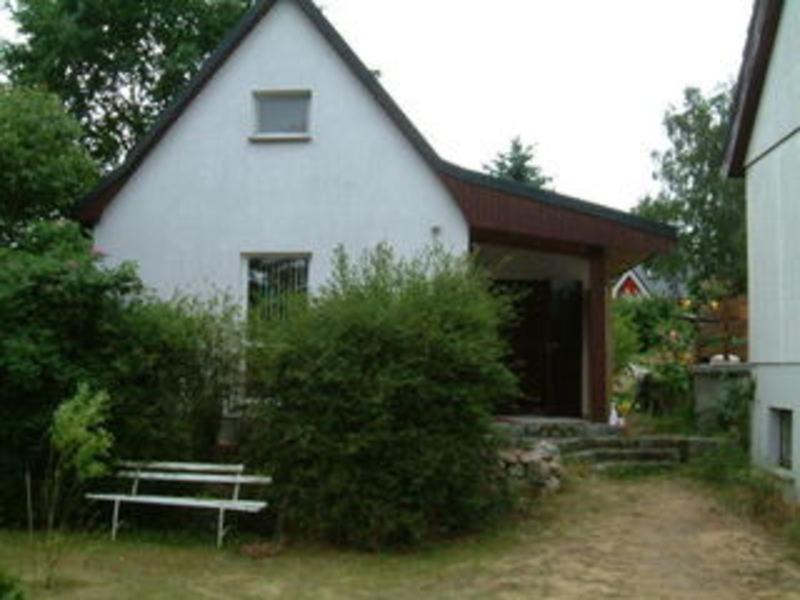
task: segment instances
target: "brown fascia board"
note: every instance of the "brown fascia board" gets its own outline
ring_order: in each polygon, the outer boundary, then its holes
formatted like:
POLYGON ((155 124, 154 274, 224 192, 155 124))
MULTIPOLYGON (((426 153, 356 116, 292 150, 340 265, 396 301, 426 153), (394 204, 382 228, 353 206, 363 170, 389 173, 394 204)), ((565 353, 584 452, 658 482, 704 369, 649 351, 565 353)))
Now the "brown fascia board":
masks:
POLYGON ((723 174, 729 178, 739 178, 744 176, 746 155, 752 134, 777 32, 783 7, 783 0, 755 0, 734 98, 734 103, 723 162, 723 174))

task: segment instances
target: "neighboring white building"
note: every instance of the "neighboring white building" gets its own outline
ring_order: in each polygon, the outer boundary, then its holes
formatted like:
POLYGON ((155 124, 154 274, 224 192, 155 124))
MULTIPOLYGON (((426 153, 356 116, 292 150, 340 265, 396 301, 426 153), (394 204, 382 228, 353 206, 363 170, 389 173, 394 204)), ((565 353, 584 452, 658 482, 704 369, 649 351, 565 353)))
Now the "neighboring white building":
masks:
POLYGON ((800 245, 797 240, 800 229, 800 1, 758 0, 755 5, 737 91, 735 111, 726 152, 725 167, 728 177, 746 177, 748 212, 750 355, 757 387, 753 416, 753 460, 794 482, 796 491, 800 494, 800 245))
POLYGON ((605 419, 607 378, 606 291, 613 276, 674 244, 674 230, 622 212, 466 170, 443 161, 310 0, 258 0, 120 168, 109 175, 80 205, 80 221, 93 229, 97 246, 114 262, 136 261, 144 282, 166 297, 177 291, 206 295, 222 290, 239 299, 245 309, 256 300, 279 298, 285 291, 314 290, 329 277, 332 252, 339 243, 354 256, 384 240, 402 255, 410 255, 437 241, 456 254, 479 250, 498 281, 537 289, 528 326, 518 349, 529 389, 525 410, 605 419))

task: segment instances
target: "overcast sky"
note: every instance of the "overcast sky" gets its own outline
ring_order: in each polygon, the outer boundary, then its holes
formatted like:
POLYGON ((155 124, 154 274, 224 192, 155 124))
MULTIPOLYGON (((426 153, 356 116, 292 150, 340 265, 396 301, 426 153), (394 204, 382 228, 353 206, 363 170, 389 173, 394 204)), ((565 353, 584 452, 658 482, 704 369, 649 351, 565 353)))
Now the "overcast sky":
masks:
MULTIPOLYGON (((653 189, 651 151, 666 145, 661 122, 665 108, 680 101, 683 88, 690 85, 710 91, 716 83, 736 78, 753 0, 422 0, 320 0, 326 14, 368 66, 382 71, 382 83, 443 157, 471 168, 479 168, 516 135, 537 146, 539 162, 554 179, 557 191, 628 210, 644 194, 653 189)), ((0 37, 13 36, 13 27, 5 13, 0 13, 0 37)))

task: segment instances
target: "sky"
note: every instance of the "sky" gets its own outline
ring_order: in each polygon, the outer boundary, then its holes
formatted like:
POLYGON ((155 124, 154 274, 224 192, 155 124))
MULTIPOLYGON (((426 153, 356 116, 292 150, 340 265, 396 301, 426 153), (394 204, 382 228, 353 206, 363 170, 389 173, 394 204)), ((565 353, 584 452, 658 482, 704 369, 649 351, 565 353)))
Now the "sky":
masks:
MULTIPOLYGON (((627 211, 645 194, 657 191, 650 152, 667 147, 661 120, 667 107, 681 103, 682 89, 692 85, 711 92, 718 83, 736 79, 741 60, 753 0, 477 0, 319 0, 325 13, 369 68, 381 70, 381 82, 444 159, 478 170, 517 135, 536 147, 537 162, 553 177, 555 190, 627 211)), ((0 38, 14 37, 14 28, 6 12, 0 10, 0 38)))

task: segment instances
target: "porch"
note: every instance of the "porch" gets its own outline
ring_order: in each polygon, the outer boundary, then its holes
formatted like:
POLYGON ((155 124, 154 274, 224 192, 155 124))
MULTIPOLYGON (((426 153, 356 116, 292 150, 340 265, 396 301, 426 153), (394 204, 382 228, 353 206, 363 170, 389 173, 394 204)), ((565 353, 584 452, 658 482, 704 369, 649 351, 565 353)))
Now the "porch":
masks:
POLYGON ((507 334, 512 347, 511 367, 519 376, 523 393, 520 399, 509 404, 504 412, 521 415, 582 418, 601 423, 607 418, 611 366, 609 314, 610 285, 620 274, 655 254, 671 251, 677 241, 674 229, 627 213, 552 192, 492 177, 446 163, 441 166, 441 178, 458 203, 470 226, 471 247, 499 287, 516 293, 517 321, 507 334))

